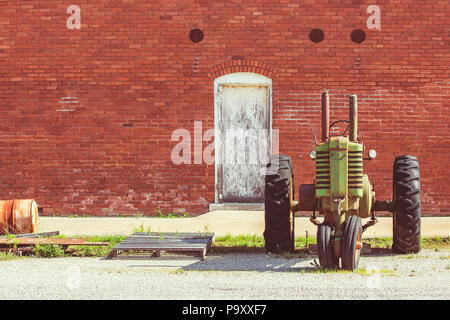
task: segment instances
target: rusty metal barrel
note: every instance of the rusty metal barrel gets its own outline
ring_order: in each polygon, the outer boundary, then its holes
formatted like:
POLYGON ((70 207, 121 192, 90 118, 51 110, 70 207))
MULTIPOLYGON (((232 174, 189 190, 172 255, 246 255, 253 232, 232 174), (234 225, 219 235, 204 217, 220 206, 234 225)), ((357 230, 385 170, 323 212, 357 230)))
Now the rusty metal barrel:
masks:
POLYGON ((4 234, 5 232, 9 232, 9 227, 12 209, 13 204, 14 200, 1 200, 0 203, 0 234, 4 234))
POLYGON ((34 199, 16 199, 14 200, 4 200, 0 201, 0 234, 4 234, 6 232, 13 234, 24 233, 33 233, 37 231, 38 217, 38 205, 34 199))

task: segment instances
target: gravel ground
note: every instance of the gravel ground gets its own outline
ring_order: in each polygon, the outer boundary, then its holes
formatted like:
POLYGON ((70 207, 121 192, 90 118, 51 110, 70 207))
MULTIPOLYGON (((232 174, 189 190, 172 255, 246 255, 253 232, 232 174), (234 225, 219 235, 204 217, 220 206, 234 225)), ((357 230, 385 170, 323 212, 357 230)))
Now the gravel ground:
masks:
POLYGON ((201 299, 401 299, 450 299, 450 251, 446 250, 435 251, 423 250, 418 255, 366 255, 361 257, 359 272, 321 273, 311 263, 316 256, 289 259, 262 254, 212 254, 204 261, 186 256, 163 256, 159 258, 119 257, 113 260, 107 260, 99 258, 26 258, 0 261, 0 299, 201 299))

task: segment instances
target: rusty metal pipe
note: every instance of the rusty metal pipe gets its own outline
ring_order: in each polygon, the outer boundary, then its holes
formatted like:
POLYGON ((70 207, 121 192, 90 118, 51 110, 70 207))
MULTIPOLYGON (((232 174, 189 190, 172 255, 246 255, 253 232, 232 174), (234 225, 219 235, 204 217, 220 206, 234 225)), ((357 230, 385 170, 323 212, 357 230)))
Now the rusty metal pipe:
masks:
POLYGON ((355 95, 350 95, 349 104, 349 140, 355 142, 356 142, 358 137, 357 128, 357 96, 355 95))
POLYGON ((321 103, 322 111, 321 109, 322 117, 322 142, 327 142, 329 139, 329 97, 328 92, 327 90, 323 90, 321 97, 321 103))

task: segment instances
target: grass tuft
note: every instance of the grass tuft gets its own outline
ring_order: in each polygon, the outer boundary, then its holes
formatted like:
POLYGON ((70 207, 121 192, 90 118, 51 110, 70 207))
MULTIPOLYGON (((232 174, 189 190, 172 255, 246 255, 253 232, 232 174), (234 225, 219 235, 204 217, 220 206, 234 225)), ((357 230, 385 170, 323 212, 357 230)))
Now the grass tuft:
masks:
POLYGON ((128 236, 122 235, 106 235, 104 236, 92 236, 87 238, 87 242, 109 242, 109 246, 84 246, 82 245, 72 246, 73 250, 71 255, 81 257, 104 257, 110 254, 113 247, 120 242, 128 236))
POLYGON ((156 211, 158 217, 161 218, 183 218, 188 217, 188 213, 187 212, 181 213, 171 213, 169 212, 163 213, 162 209, 158 206, 157 210, 156 211))
POLYGON ((5 260, 11 260, 18 259, 19 257, 10 253, 2 252, 0 252, 0 261, 5 260))
POLYGON ((369 271, 363 267, 357 269, 353 271, 341 269, 321 269, 319 268, 311 271, 307 271, 303 270, 302 273, 313 273, 334 274, 357 274, 365 276, 370 276, 375 274, 379 274, 389 276, 394 276, 398 275, 394 272, 394 270, 385 269, 373 270, 369 271))
POLYGON ((41 257, 47 258, 58 257, 64 256, 64 252, 60 246, 51 244, 36 244, 34 247, 34 251, 36 255, 36 256, 41 257))

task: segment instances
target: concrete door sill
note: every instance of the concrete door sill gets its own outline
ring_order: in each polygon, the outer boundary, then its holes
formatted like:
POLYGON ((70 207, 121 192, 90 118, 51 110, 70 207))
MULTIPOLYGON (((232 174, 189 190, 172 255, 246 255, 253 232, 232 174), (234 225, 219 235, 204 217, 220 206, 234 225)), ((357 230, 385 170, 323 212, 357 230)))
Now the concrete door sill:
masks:
POLYGON ((209 211, 224 210, 235 210, 260 211, 264 211, 264 203, 210 203, 209 207, 209 211))

